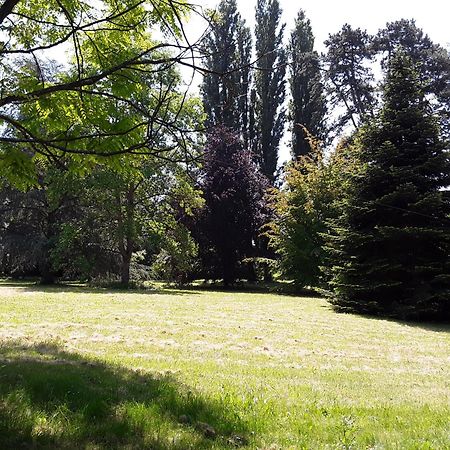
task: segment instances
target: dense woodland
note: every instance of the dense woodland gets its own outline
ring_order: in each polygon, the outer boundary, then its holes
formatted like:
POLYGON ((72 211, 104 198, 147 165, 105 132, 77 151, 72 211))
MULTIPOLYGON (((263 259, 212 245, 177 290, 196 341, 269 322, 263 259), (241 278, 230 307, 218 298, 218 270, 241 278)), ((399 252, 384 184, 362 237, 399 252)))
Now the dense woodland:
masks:
POLYGON ((0 150, 0 275, 7 277, 38 277, 42 283, 70 280, 118 284, 123 287, 154 279, 178 283, 209 279, 230 286, 243 280, 251 283, 290 280, 297 289, 314 289, 327 296, 336 309, 415 320, 450 319, 450 51, 433 41, 411 20, 399 18, 373 35, 344 23, 342 30, 330 30, 323 55, 315 51, 313 27, 301 9, 291 30, 286 29, 278 0, 257 0, 254 31, 242 19, 235 0, 222 0, 215 11, 205 11, 189 3, 166 1, 103 0, 90 5, 74 0, 49 2, 6 0, 0 8, 1 45, 0 150), (195 42, 188 38, 188 16, 202 15, 206 32, 195 42), (285 135, 289 135, 291 160, 280 165, 280 146, 285 135), (199 94, 186 79, 187 70, 202 77, 199 94), (59 48, 67 57, 63 63, 56 55, 59 48))

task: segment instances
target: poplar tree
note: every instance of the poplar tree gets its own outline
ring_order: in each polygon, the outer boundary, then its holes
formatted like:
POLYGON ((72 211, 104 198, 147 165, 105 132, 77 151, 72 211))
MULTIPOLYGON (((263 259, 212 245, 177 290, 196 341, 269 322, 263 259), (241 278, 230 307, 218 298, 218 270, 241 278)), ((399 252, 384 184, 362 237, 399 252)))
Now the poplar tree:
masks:
POLYGON ((203 49, 205 60, 205 67, 210 73, 205 75, 201 87, 204 107, 207 114, 207 126, 223 125, 237 132, 247 145, 249 140, 249 92, 251 80, 250 66, 252 49, 252 41, 250 29, 246 25, 237 9, 236 0, 222 0, 218 6, 217 11, 212 20, 212 29, 203 42, 203 49))
POLYGON ((312 151, 303 126, 307 129, 309 133, 322 140, 326 135, 325 116, 327 111, 324 93, 324 88, 320 71, 320 62, 318 53, 314 49, 314 37, 309 19, 306 18, 304 11, 300 10, 296 19, 294 29, 291 35, 288 49, 290 73, 289 82, 292 99, 290 103, 289 117, 292 128, 292 152, 294 157, 308 154, 312 151))
POLYGON ((334 304, 341 309, 410 319, 449 318, 450 274, 448 256, 450 252, 450 207, 444 198, 442 189, 450 183, 449 156, 441 139, 436 119, 430 112, 419 78, 410 58, 401 53, 391 59, 384 89, 384 104, 376 121, 362 129, 359 137, 360 155, 363 170, 353 182, 353 196, 346 200, 341 217, 333 223, 333 232, 327 243, 332 256, 331 283, 334 304))
POLYGON ((285 98, 285 76, 287 60, 286 51, 283 46, 283 37, 285 25, 280 23, 282 13, 278 0, 258 0, 256 8, 255 46, 258 69, 255 74, 254 92, 252 97, 254 120, 254 126, 252 138, 253 145, 252 147, 264 174, 273 184, 277 167, 279 144, 284 132, 285 112, 283 105, 285 98))

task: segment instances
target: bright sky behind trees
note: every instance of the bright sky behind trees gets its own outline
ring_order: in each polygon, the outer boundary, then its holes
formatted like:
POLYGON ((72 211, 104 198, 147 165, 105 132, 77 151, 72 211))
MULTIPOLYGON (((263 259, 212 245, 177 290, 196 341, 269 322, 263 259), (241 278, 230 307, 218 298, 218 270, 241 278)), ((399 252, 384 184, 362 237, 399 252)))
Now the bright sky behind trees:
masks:
MULTIPOLYGON (((445 47, 450 47, 450 30, 448 21, 450 16, 450 3, 443 0, 429 0, 425 1, 413 0, 381 0, 375 1, 353 0, 280 0, 280 4, 283 10, 283 18, 287 25, 287 32, 291 30, 295 18, 300 8, 304 9, 307 16, 311 21, 316 40, 317 50, 323 51, 323 41, 327 38, 329 33, 338 32, 344 23, 348 23, 354 27, 366 28, 370 33, 374 33, 388 22, 403 18, 408 19, 415 19, 418 26, 422 28, 431 38, 435 42, 439 43, 445 47)), ((253 26, 256 0, 237 0, 239 10, 250 26, 253 26)), ((197 3, 205 8, 213 8, 218 4, 218 0, 202 0, 197 3)), ((200 21, 195 19, 195 30, 200 31, 200 21)))
MULTIPOLYGON (((285 39, 289 36, 299 9, 303 9, 310 20, 315 37, 315 48, 319 53, 325 51, 324 41, 328 38, 329 34, 338 32, 346 22, 354 28, 366 29, 369 33, 374 34, 387 23, 401 19, 414 19, 418 27, 422 28, 430 37, 433 41, 448 49, 450 48, 450 28, 448 23, 450 15, 450 3, 443 0, 429 0, 425 1, 413 0, 381 0, 375 1, 353 0, 279 0, 283 13, 283 20, 286 24, 285 39)), ((249 26, 253 29, 254 25, 255 7, 258 0, 237 0, 238 8, 241 14, 249 26)), ((206 29, 206 22, 194 14, 187 28, 188 34, 194 39, 200 36, 206 29)), ((290 133, 286 133, 280 147, 280 163, 290 157, 290 133)), ((195 0, 191 3, 196 3, 205 10, 209 8, 213 9, 217 6, 220 0, 195 0)), ((200 83, 201 77, 196 77, 197 81, 194 85, 200 83)), ((186 73, 191 74, 188 69, 186 73)))

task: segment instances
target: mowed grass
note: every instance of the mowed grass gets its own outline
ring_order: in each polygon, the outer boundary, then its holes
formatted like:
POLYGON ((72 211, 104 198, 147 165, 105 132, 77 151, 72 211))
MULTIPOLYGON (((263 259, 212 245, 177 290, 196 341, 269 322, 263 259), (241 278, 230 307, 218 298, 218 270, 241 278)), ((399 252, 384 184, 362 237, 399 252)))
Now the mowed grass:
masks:
POLYGON ((76 287, 45 288, 3 282, 0 286, 0 448, 173 449, 223 449, 227 448, 278 449, 450 449, 450 328, 438 325, 412 324, 334 313, 325 300, 272 294, 181 290, 163 290, 156 292, 113 292, 76 287))

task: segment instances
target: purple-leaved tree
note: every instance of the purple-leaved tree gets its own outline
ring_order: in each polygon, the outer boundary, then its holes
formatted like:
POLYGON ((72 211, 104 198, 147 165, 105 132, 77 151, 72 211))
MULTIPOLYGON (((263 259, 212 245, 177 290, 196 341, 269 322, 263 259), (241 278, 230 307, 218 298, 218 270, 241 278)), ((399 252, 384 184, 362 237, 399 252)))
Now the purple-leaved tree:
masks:
POLYGON ((222 278, 225 285, 233 283, 238 276, 238 264, 244 259, 255 255, 256 245, 261 227, 265 222, 267 212, 265 196, 269 183, 265 176, 261 174, 251 151, 244 148, 237 134, 223 126, 217 126, 209 135, 206 143, 201 187, 204 193, 205 203, 202 216, 199 220, 200 250, 204 266, 208 268, 209 275, 213 278, 222 278))

